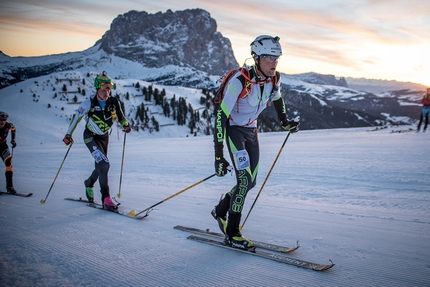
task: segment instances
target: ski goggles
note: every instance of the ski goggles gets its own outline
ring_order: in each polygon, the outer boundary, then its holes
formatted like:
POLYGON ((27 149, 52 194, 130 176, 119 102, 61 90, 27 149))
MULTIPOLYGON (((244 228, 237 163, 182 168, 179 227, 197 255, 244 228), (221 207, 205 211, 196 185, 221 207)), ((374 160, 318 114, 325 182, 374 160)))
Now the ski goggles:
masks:
POLYGON ((260 56, 260 58, 265 59, 266 59, 266 61, 270 62, 274 62, 279 60, 280 56, 268 55, 264 54, 260 56))
POLYGON ((112 83, 108 82, 110 83, 107 82, 106 83, 102 83, 100 84, 100 88, 103 90, 112 90, 113 86, 112 83))

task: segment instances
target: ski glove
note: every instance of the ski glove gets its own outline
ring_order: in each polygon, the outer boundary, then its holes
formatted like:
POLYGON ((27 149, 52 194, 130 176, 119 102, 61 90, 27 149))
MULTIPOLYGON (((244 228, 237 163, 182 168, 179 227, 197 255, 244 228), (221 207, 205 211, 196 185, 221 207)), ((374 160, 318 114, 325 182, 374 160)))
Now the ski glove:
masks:
POLYGON ((215 171, 217 176, 221 177, 226 175, 231 169, 229 166, 230 165, 227 160, 226 161, 224 157, 218 158, 220 157, 216 157, 215 160, 215 171))
POLYGON ((13 139, 13 141, 11 141, 11 147, 14 148, 18 145, 16 143, 13 139))
POLYGON ((130 125, 126 124, 128 125, 123 126, 123 131, 126 133, 130 133, 131 132, 131 128, 130 125))
POLYGON ((64 138, 63 137, 63 142, 68 146, 69 144, 73 142, 72 136, 70 134, 66 134, 64 138))
POLYGON ((289 120, 286 116, 281 122, 281 125, 283 129, 292 133, 298 132, 299 130, 300 124, 299 120, 301 119, 298 117, 297 117, 293 120, 289 120))
POLYGON ((226 161, 223 155, 223 144, 217 144, 214 146, 215 152, 215 171, 217 176, 221 177, 226 175, 228 173, 227 172, 231 171, 231 166, 230 168, 229 164, 227 160, 226 161))

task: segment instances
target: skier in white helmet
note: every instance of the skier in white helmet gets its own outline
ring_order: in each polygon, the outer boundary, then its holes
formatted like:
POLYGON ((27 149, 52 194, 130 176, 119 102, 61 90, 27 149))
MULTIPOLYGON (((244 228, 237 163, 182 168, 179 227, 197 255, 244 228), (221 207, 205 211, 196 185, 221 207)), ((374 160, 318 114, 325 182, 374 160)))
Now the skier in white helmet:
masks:
POLYGON ((226 235, 224 244, 247 250, 254 249, 254 244, 242 235, 239 229, 241 217, 246 195, 256 184, 260 156, 257 132, 257 119, 260 113, 272 102, 277 114, 281 126, 286 130, 292 133, 299 131, 299 121, 289 120, 286 114, 286 109, 280 88, 280 75, 276 70, 279 59, 282 54, 282 48, 279 42, 279 38, 266 35, 257 37, 251 44, 251 54, 255 64, 249 68, 243 68, 234 75, 226 84, 223 97, 215 116, 214 144, 215 152, 215 171, 218 176, 224 176, 230 169, 230 164, 224 157, 223 149, 225 141, 235 171, 237 183, 220 201, 211 212, 212 216, 216 219, 222 232, 226 235))

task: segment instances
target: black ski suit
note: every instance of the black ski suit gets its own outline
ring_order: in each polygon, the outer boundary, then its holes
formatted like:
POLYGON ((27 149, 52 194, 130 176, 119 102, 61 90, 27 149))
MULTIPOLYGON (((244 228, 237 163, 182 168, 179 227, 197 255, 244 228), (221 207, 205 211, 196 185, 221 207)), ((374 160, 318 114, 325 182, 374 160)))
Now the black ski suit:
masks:
POLYGON ((6 122, 4 126, 0 129, 0 156, 2 159, 5 165, 5 167, 6 187, 13 187, 13 175, 12 156, 10 152, 9 148, 7 144, 7 137, 9 133, 10 130, 11 134, 11 142, 14 142, 15 140, 16 133, 16 129, 12 123, 6 122))

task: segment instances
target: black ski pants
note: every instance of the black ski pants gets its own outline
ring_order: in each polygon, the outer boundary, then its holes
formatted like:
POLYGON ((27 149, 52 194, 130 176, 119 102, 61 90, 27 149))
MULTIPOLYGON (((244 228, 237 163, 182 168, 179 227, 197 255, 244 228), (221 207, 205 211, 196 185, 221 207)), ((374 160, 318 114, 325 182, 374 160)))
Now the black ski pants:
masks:
POLYGON ((100 187, 100 191, 102 196, 102 203, 105 198, 110 196, 108 181, 108 172, 110 168, 110 164, 109 160, 107 156, 109 140, 109 134, 107 133, 103 135, 97 135, 93 133, 86 128, 83 135, 84 141, 91 154, 95 161, 95 168, 89 178, 89 183, 87 183, 87 186, 93 186, 96 181, 99 180, 100 187))
POLYGON ((4 143, 0 143, 0 156, 4 163, 5 167, 6 187, 13 187, 13 174, 12 157, 8 146, 6 142, 2 142, 4 143))
POLYGON ((423 130, 425 131, 428 125, 430 109, 430 107, 423 107, 422 110, 419 123, 417 129, 418 130, 420 130, 421 125, 424 120, 424 125, 423 130))
POLYGON ((235 171, 236 179, 237 183, 224 197, 220 202, 216 208, 217 215, 225 218, 228 211, 227 235, 233 236, 239 233, 239 227, 243 208, 248 191, 256 185, 256 179, 258 171, 260 153, 257 128, 253 128, 236 126, 226 126, 226 140, 228 149, 235 171), (242 164, 241 159, 248 162, 249 166, 245 168, 242 164), (242 154, 246 151, 245 155, 242 154))

